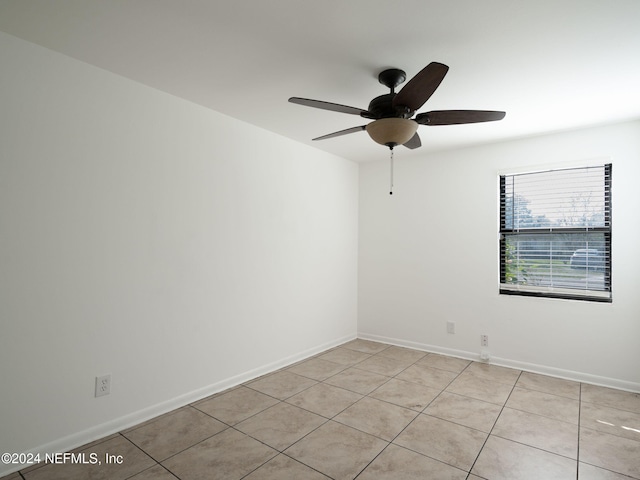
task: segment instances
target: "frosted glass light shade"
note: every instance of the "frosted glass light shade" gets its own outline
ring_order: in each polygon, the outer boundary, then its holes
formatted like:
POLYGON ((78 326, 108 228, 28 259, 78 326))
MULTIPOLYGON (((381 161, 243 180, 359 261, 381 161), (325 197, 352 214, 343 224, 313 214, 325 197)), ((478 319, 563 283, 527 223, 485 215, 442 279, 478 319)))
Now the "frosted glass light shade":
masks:
POLYGON ((392 146, 404 144, 412 138, 416 132, 419 124, 413 120, 398 118, 383 118, 370 123, 366 127, 366 131, 374 141, 380 144, 388 146, 392 146))

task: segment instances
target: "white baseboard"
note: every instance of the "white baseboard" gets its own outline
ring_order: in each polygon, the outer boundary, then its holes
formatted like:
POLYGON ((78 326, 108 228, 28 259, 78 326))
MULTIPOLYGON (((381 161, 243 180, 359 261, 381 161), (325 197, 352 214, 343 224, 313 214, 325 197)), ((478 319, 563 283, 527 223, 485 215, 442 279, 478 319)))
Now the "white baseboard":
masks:
MULTIPOLYGON (((251 370, 157 404, 148 407, 90 428, 30 449, 27 453, 43 457, 47 454, 66 452, 134 426, 153 418, 251 380, 295 363, 347 342, 356 338, 356 334, 351 334, 316 346, 251 370)), ((0 477, 10 474, 30 466, 25 464, 21 465, 12 464, 8 465, 0 464, 0 477)))
MULTIPOLYGON (((559 378, 601 386, 638 393, 640 393, 640 383, 631 382, 619 379, 604 377, 576 371, 568 370, 509 359, 492 356, 489 363, 525 371, 542 374, 559 378)), ((432 353, 436 353, 475 361, 480 361, 480 357, 479 353, 451 349, 439 346, 426 344, 395 338, 359 332, 358 338, 411 348, 432 353)))

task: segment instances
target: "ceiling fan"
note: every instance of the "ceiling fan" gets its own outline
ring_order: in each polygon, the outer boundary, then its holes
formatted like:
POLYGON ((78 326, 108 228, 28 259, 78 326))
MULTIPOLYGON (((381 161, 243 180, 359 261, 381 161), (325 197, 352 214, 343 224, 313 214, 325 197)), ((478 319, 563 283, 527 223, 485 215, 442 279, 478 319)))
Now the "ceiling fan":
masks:
POLYGON ((440 63, 432 62, 411 79, 397 94, 394 89, 406 80, 406 72, 393 68, 382 71, 378 77, 379 82, 390 89, 390 93, 376 97, 371 101, 367 110, 329 102, 296 97, 289 98, 289 102, 301 105, 360 116, 374 121, 369 124, 350 128, 318 137, 312 140, 322 140, 366 130, 374 141, 391 149, 398 145, 403 145, 411 150, 421 146, 421 141, 417 131, 418 125, 452 125, 496 121, 504 118, 506 112, 479 110, 438 110, 417 114, 412 120, 413 116, 433 94, 447 74, 449 67, 440 63))

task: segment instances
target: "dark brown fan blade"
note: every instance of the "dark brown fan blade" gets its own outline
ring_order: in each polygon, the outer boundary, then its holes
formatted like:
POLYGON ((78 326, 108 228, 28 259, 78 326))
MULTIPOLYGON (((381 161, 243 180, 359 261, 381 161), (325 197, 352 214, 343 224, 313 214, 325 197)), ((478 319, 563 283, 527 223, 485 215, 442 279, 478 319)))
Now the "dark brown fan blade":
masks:
POLYGON ((403 144, 406 147, 410 149, 415 149, 421 147, 421 140, 417 132, 416 132, 412 138, 407 142, 403 144))
POLYGON ((441 83, 448 71, 449 67, 441 63, 433 62, 428 65, 410 80, 393 99, 393 107, 405 106, 414 111, 418 110, 432 95, 441 83))
POLYGON ((415 119, 417 123, 425 125, 447 125, 462 124, 486 122, 502 120, 507 113, 500 111, 468 110, 444 110, 442 111, 434 111, 418 114, 415 119))
POLYGON ((366 126, 364 125, 362 126, 354 127, 347 129, 328 134, 320 137, 314 138, 311 140, 322 140, 340 136, 365 130, 366 126))
POLYGON ((343 113, 358 115, 367 114, 369 113, 367 111, 359 108, 338 104, 316 100, 309 99, 296 97, 292 97, 287 100, 291 103, 327 110, 343 113))

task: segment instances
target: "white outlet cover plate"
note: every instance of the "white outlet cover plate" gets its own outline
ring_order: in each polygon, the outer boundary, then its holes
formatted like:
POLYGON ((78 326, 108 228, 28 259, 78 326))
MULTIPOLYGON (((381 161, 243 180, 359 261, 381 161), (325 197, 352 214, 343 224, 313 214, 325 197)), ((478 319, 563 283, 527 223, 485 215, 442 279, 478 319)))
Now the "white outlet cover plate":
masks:
POLYGON ((107 374, 102 376, 96 377, 95 386, 95 397, 104 396, 110 394, 111 382, 111 375, 107 374))

